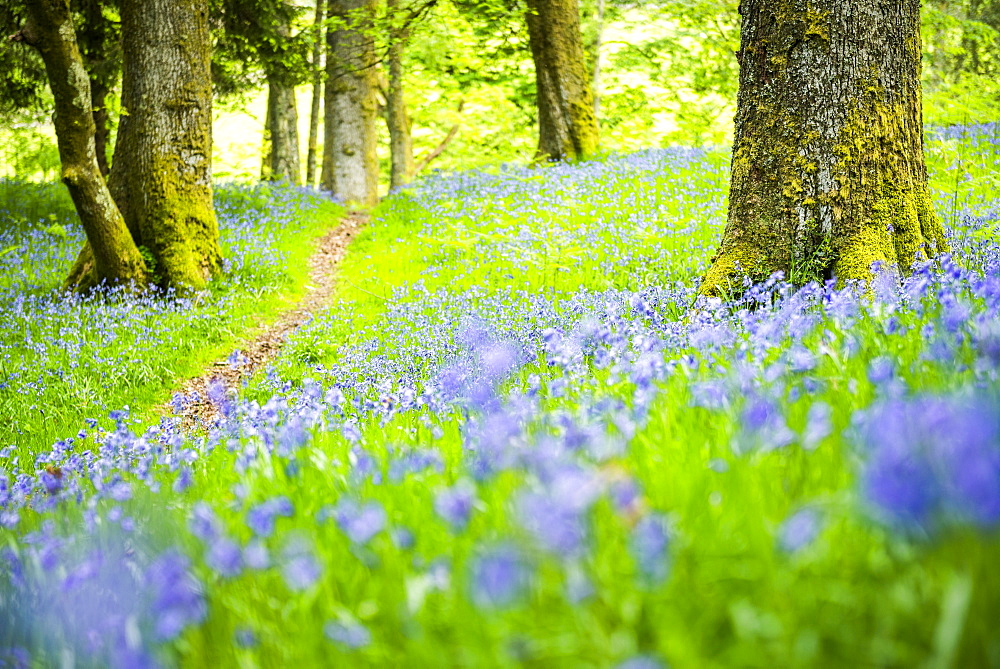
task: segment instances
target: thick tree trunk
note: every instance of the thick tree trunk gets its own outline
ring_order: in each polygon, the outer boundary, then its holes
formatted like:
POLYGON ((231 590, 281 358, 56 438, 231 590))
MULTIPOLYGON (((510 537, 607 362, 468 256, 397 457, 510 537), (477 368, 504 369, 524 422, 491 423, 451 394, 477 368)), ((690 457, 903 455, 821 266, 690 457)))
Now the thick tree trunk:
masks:
POLYGON ((324 20, 326 0, 316 0, 316 8, 314 22, 316 34, 312 54, 313 75, 306 171, 306 185, 313 187, 316 181, 319 119, 323 87, 322 66, 324 42, 322 32, 322 25, 324 20))
POLYGON ((111 190, 137 242, 148 250, 156 265, 152 269, 161 285, 185 289, 200 289, 220 267, 218 228, 212 200, 211 163, 211 83, 207 0, 121 0, 122 45, 124 61, 122 104, 126 111, 120 122, 110 182, 111 190))
POLYGON ((769 0, 744 0, 741 4, 740 82, 733 152, 729 215, 721 246, 701 287, 702 294, 720 296, 740 292, 744 275, 758 281, 779 270, 795 283, 832 277, 840 280, 870 280, 874 262, 908 271, 914 261, 945 251, 945 240, 929 196, 923 148, 920 78, 920 0, 792 0, 776 3, 769 0))
POLYGON ((598 129, 594 112, 593 94, 585 64, 577 0, 528 0, 526 18, 532 55, 535 64, 539 119, 539 142, 537 158, 553 160, 575 160, 584 158, 596 151, 598 144, 598 129))
POLYGON ((285 78, 279 74, 269 75, 268 120, 270 127, 270 180, 282 181, 295 185, 301 184, 298 134, 298 118, 294 87, 287 84, 285 78))
POLYGON ((330 31, 328 35, 323 186, 344 201, 364 205, 374 205, 377 201, 378 163, 376 151, 377 127, 375 52, 372 36, 375 0, 330 0, 329 15, 346 23, 346 27, 330 31))
POLYGON ((113 283, 132 281, 140 285, 146 283, 146 266, 98 167, 95 143, 95 129, 89 82, 76 41, 68 0, 32 0, 28 5, 28 24, 14 37, 35 47, 43 58, 55 103, 54 121, 62 169, 62 179, 68 188, 88 238, 92 265, 88 274, 90 279, 78 287, 88 288, 102 281, 113 283))
MULTIPOLYGON (((411 122, 408 116, 404 95, 403 68, 402 58, 409 36, 408 28, 392 29, 387 57, 388 61, 388 91, 386 97, 386 121, 390 136, 391 160, 391 171, 390 188, 395 189, 406 185, 412 180, 414 173, 414 163, 411 133, 411 122)), ((390 17, 398 9, 398 0, 387 0, 387 6, 390 17)))

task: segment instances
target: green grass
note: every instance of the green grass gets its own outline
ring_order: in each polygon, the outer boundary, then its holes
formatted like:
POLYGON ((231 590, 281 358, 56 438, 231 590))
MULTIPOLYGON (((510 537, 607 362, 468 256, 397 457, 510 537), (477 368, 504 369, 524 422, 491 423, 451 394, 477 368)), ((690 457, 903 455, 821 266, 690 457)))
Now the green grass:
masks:
POLYGON ((242 258, 245 264, 212 283, 208 292, 187 303, 155 298, 136 306, 128 299, 78 301, 67 306, 53 290, 58 287, 80 245, 79 224, 62 185, 0 182, 0 202, 7 203, 1 231, 7 231, 12 257, 24 270, 2 275, 0 288, 8 288, 8 310, 19 292, 36 301, 7 312, 11 318, 0 338, 0 379, 9 381, 0 391, 0 410, 9 418, 0 425, 0 442, 29 457, 43 445, 74 434, 86 418, 105 418, 107 411, 127 406, 147 423, 159 421, 155 407, 168 401, 184 379, 200 374, 209 363, 224 357, 305 295, 308 276, 308 259, 319 236, 336 225, 344 208, 327 199, 314 196, 272 197, 266 185, 255 189, 222 187, 217 198, 223 223, 222 247, 225 258, 242 258), (59 318, 39 316, 38 310, 59 312, 59 318), (250 222, 240 227, 228 220, 250 222))
MULTIPOLYGON (((247 388, 236 421, 166 448, 151 431, 141 447, 123 431, 104 437, 134 483, 132 500, 98 499, 57 513, 65 570, 98 547, 127 546, 138 569, 170 547, 189 555, 207 602, 207 618, 165 645, 149 644, 150 620, 139 616, 135 627, 165 664, 243 666, 444 666, 609 667, 643 655, 679 667, 1000 666, 1000 645, 993 630, 1000 600, 998 533, 955 521, 913 532, 886 522, 861 489, 860 475, 872 453, 861 428, 865 412, 893 395, 970 393, 990 379, 976 321, 991 308, 965 277, 897 303, 861 299, 850 314, 825 310, 807 298, 732 314, 686 309, 725 222, 726 155, 678 152, 609 159, 579 166, 448 177, 396 195, 382 203, 339 271, 339 302, 292 337, 277 364, 247 388), (604 490, 583 515, 584 549, 567 555, 548 550, 517 511, 525 490, 545 494, 558 478, 544 465, 547 442, 561 444, 577 429, 586 432, 582 447, 561 456, 604 490), (487 340, 516 342, 521 355, 536 355, 501 381, 493 409, 431 400, 395 414, 409 390, 432 392, 435 378, 476 351, 480 329, 487 340), (271 567, 225 575, 189 528, 196 509, 213 508, 223 534, 244 549, 255 539, 248 518, 256 504, 286 496, 295 511, 259 542, 269 550, 271 567), (515 546, 530 576, 525 591, 501 607, 476 601, 474 564, 496 546, 515 546), (378 504, 387 524, 367 542, 354 542, 326 511, 344 500, 378 504), (648 519, 663 520, 669 539, 663 574, 646 573, 634 547, 637 529, 648 519), (476 500, 467 528, 455 530, 434 509, 439 491, 453 485, 472 485, 476 500), (608 362, 582 344, 578 357, 561 363, 551 327, 567 335, 607 327, 608 362), (793 550, 781 546, 786 521, 804 508, 820 518, 816 538, 793 550), (513 423, 517 428, 500 450, 526 455, 518 465, 485 472, 476 457, 513 423), (316 582, 298 590, 283 576, 295 549, 313 557, 321 572, 316 582), (328 623, 363 624, 372 641, 354 650, 325 637, 328 623), (441 463, 398 477, 392 475, 404 454, 434 452, 441 463), (749 418, 757 402, 767 402, 791 435, 785 440, 771 422, 756 430, 749 418), (811 443, 805 436, 821 403, 829 410, 830 429, 811 443), (630 481, 639 491, 633 503, 617 507, 612 491, 630 481), (955 303, 970 310, 954 332, 945 325, 955 303), (726 400, 714 406, 699 399, 712 384, 722 387, 726 400), (78 531, 89 511, 101 521, 89 535, 78 531), (885 360, 892 363, 892 384, 875 373, 885 360), (144 485, 141 464, 147 456, 157 462, 144 485), (813 356, 800 370, 791 363, 801 349, 813 356), (248 648, 233 642, 244 629, 255 635, 248 648), (119 511, 135 521, 131 533, 120 529, 119 511), (176 486, 181 472, 194 474, 191 487, 176 486), (412 546, 393 532, 411 533, 412 546)), ((958 217, 994 207, 989 153, 943 142, 929 148, 941 214, 957 199, 955 243, 971 269, 988 267, 997 242, 992 221, 958 217)), ((59 606, 8 598, 29 632, 0 632, 0 647, 16 638, 49 660, 63 652, 88 661, 61 622, 59 606)), ((43 527, 49 511, 29 510, 5 543, 31 557, 18 537, 43 527)))

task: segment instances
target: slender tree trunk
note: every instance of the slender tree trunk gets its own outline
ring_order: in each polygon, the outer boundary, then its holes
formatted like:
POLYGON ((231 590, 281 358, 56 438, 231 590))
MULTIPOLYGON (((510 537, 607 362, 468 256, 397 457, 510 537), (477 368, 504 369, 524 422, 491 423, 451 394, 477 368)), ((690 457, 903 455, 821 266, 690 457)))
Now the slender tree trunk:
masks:
POLYGON ((595 121, 599 124, 601 113, 601 51, 603 44, 605 11, 606 7, 605 0, 597 0, 597 27, 594 45, 594 61, 592 79, 592 87, 594 102, 594 113, 595 121))
MULTIPOLYGON (((298 134, 298 117, 295 93, 295 78, 279 57, 270 61, 267 74, 269 89, 267 114, 270 140, 270 179, 297 185, 301 184, 301 173, 298 134)), ((277 25, 277 33, 280 39, 290 39, 291 32, 288 24, 277 25)))
POLYGON ((98 167, 95 143, 95 128, 92 110, 90 85, 77 44, 68 0, 32 0, 28 5, 28 23, 14 38, 36 47, 42 57, 56 106, 54 120, 62 169, 62 179, 69 190, 89 241, 91 265, 88 272, 90 280, 78 287, 88 288, 102 281, 113 283, 131 281, 141 285, 146 282, 146 267, 135 243, 98 167))
POLYGON ((94 117, 96 152, 99 168, 105 177, 109 175, 108 148, 110 132, 110 121, 106 106, 108 96, 115 86, 120 75, 120 57, 115 53, 118 37, 111 21, 104 16, 104 3, 100 0, 71 0, 71 11, 78 17, 76 34, 78 46, 89 77, 91 93, 91 105, 94 117))
POLYGON ((274 74, 269 77, 268 116, 270 127, 270 179, 276 181, 284 181, 294 185, 299 185, 301 181, 298 135, 298 118, 294 87, 289 85, 281 74, 274 74))
POLYGON ((765 0, 745 0, 741 4, 740 82, 733 152, 729 215, 721 246, 701 287, 702 294, 720 296, 741 292, 743 275, 758 281, 779 270, 796 283, 832 277, 840 280, 870 280, 874 262, 908 271, 914 261, 942 252, 947 247, 929 196, 923 149, 920 77, 920 0, 790 0, 778 4, 765 0))
POLYGON ((330 17, 344 21, 347 26, 328 32, 327 70, 323 178, 324 188, 346 201, 366 205, 373 205, 377 202, 378 164, 376 151, 377 127, 375 52, 372 36, 375 0, 331 0, 329 8, 330 17))
POLYGON ((211 164, 211 112, 210 43, 207 0, 121 0, 122 46, 124 59, 122 104, 126 111, 120 122, 110 183, 111 189, 134 236, 156 261, 153 270, 161 284, 185 290, 202 288, 220 268, 219 234, 212 199, 211 164))
MULTIPOLYGON (((409 37, 409 31, 406 27, 391 30, 387 57, 389 66, 386 118, 387 125, 390 136, 391 158, 391 189, 397 189, 409 183, 414 176, 414 163, 411 133, 411 122, 407 112, 404 94, 404 76, 402 59, 409 37)), ((398 0, 387 0, 388 12, 391 18, 398 7, 398 0)))
POLYGON ((110 121, 106 106, 110 90, 99 78, 91 78, 90 82, 91 88, 91 102, 93 118, 95 126, 95 150, 99 169, 102 175, 107 177, 110 171, 107 154, 110 131, 109 122, 110 121))
POLYGON ((575 160, 584 158, 596 151, 598 144, 598 132, 589 75, 586 70, 580 27, 578 0, 528 0, 526 17, 532 54, 535 65, 540 131, 537 158, 553 160, 575 160))
POLYGON ((316 7, 314 23, 316 32, 312 55, 312 63, 314 70, 312 86, 312 91, 306 172, 306 184, 311 187, 316 184, 318 139, 318 134, 321 102, 323 87, 322 67, 324 42, 322 32, 322 25, 325 15, 324 11, 327 0, 316 0, 316 7))
POLYGON ((260 181, 267 181, 271 180, 272 152, 271 130, 272 126, 271 114, 273 106, 272 98, 273 92, 269 87, 266 105, 265 118, 261 140, 261 160, 260 181))

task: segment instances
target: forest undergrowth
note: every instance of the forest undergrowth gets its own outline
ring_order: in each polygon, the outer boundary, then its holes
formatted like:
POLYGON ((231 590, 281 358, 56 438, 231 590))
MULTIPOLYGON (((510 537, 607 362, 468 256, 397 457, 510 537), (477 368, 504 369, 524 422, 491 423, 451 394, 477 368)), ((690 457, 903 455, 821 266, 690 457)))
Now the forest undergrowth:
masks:
MULTIPOLYGON (((867 290, 854 286, 789 286, 776 276, 733 303, 709 302, 692 311, 697 285, 724 225, 729 156, 719 150, 665 149, 540 169, 507 168, 430 177, 382 202, 341 267, 339 301, 293 336, 274 365, 236 395, 208 388, 219 419, 192 432, 124 409, 130 388, 77 400, 94 412, 68 432, 10 431, 0 461, 0 662, 48 664, 72 658, 77 665, 376 666, 1000 666, 994 620, 1000 612, 1000 488, 1000 319, 996 127, 989 125, 928 130, 928 155, 938 211, 948 228, 953 256, 918 268, 905 281, 887 270, 867 290)), ((88 303, 54 297, 49 282, 79 243, 53 208, 67 241, 44 258, 11 250, 34 270, 21 279, 4 256, 1 303, 6 321, 3 402, 31 401, 43 410, 69 389, 59 371, 84 366, 102 379, 160 365, 192 355, 201 327, 237 328, 243 317, 223 289, 192 306, 169 296, 88 303), (108 353, 96 343, 59 347, 57 341, 106 342, 129 334, 156 353, 131 353, 133 339, 108 353), (175 316, 194 305, 201 320, 175 316)), ((230 244, 233 272, 282 272, 281 256, 230 244)), ((48 209, 40 204, 25 235, 60 235, 37 225, 48 209)), ((291 198, 308 210, 308 196, 279 191, 269 198, 291 198)), ((0 245, 35 248, 14 236, 0 245)))

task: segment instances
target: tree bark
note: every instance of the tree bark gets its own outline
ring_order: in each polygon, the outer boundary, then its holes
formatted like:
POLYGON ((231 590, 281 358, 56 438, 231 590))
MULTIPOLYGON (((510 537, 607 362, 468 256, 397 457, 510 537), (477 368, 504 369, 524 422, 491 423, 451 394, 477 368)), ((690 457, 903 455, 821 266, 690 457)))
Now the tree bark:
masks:
POLYGON ((269 75, 268 120, 270 127, 270 169, 269 180, 282 181, 298 186, 301 182, 298 134, 298 119, 294 86, 289 85, 280 74, 269 75))
MULTIPOLYGON (((391 158, 391 170, 390 189, 402 188, 411 181, 415 173, 411 133, 411 122, 407 112, 404 94, 403 67, 402 59, 409 37, 409 28, 393 28, 390 33, 390 41, 387 55, 388 65, 388 91, 386 97, 386 121, 390 136, 391 158)), ((392 16, 398 7, 398 0, 387 0, 387 8, 391 21, 399 18, 392 16)))
POLYGON ((95 149, 98 165, 102 176, 107 177, 110 172, 107 153, 110 133, 110 119, 106 108, 108 95, 110 91, 106 85, 98 79, 92 77, 90 81, 91 89, 91 99, 92 113, 95 126, 95 149))
POLYGON ((115 50, 120 38, 113 22, 104 17, 102 0, 72 0, 70 9, 81 17, 77 29, 77 41, 90 82, 91 100, 95 126, 95 139, 97 160, 102 174, 107 177, 109 173, 108 144, 110 133, 110 120, 106 105, 108 96, 116 85, 121 72, 120 56, 115 50))
POLYGON ((528 0, 526 16, 530 44, 535 67, 539 117, 539 141, 537 158, 552 160, 579 160, 592 154, 597 150, 599 134, 594 111, 593 93, 590 87, 591 82, 586 69, 577 0, 528 0))
MULTIPOLYGON (((301 173, 298 134, 298 117, 295 93, 295 79, 288 66, 281 58, 275 57, 266 61, 268 86, 269 87, 267 120, 270 143, 269 160, 270 166, 268 179, 275 181, 283 181, 295 185, 301 184, 301 173)), ((289 40, 291 35, 290 28, 287 22, 282 21, 275 27, 279 40, 289 40)))
POLYGON ((152 269, 159 284, 183 290, 200 289, 220 268, 219 236, 212 198, 211 165, 211 113, 210 42, 207 0, 121 0, 123 66, 123 106, 109 186, 138 244, 147 249, 155 264, 152 269))
POLYGON ((594 61, 592 77, 592 89, 594 101, 594 110, 595 122, 599 124, 601 113, 601 52, 603 45, 605 13, 605 0, 597 0, 597 25, 594 43, 594 61))
POLYGON ((95 140, 95 129, 89 81, 76 40, 68 0, 32 0, 28 5, 28 23, 14 38, 35 47, 42 57, 55 102, 54 121, 62 169, 62 179, 68 188, 86 233, 89 244, 91 264, 88 281, 78 286, 83 289, 92 287, 102 281, 109 283, 132 282, 141 285, 146 283, 146 266, 135 243, 98 167, 95 140))
POLYGON ((733 151, 729 214, 721 245, 700 288, 702 295, 723 296, 741 292, 744 275, 757 282, 780 270, 795 284, 835 277, 841 284, 849 280, 871 280, 874 262, 908 271, 913 262, 946 251, 946 243, 930 199, 923 148, 920 78, 920 0, 782 0, 744 0, 741 4, 740 80, 733 151))
POLYGON ((328 31, 327 69, 323 179, 324 188, 347 202, 368 206, 377 203, 378 162, 376 152, 377 134, 375 51, 372 37, 375 0, 330 0, 329 16, 347 24, 328 31))
POLYGON ((314 20, 315 32, 315 40, 312 53, 312 63, 314 70, 312 86, 309 133, 307 150, 306 185, 313 187, 316 182, 319 120, 323 86, 322 67, 324 42, 322 31, 322 25, 324 20, 326 0, 316 0, 316 8, 314 20))

